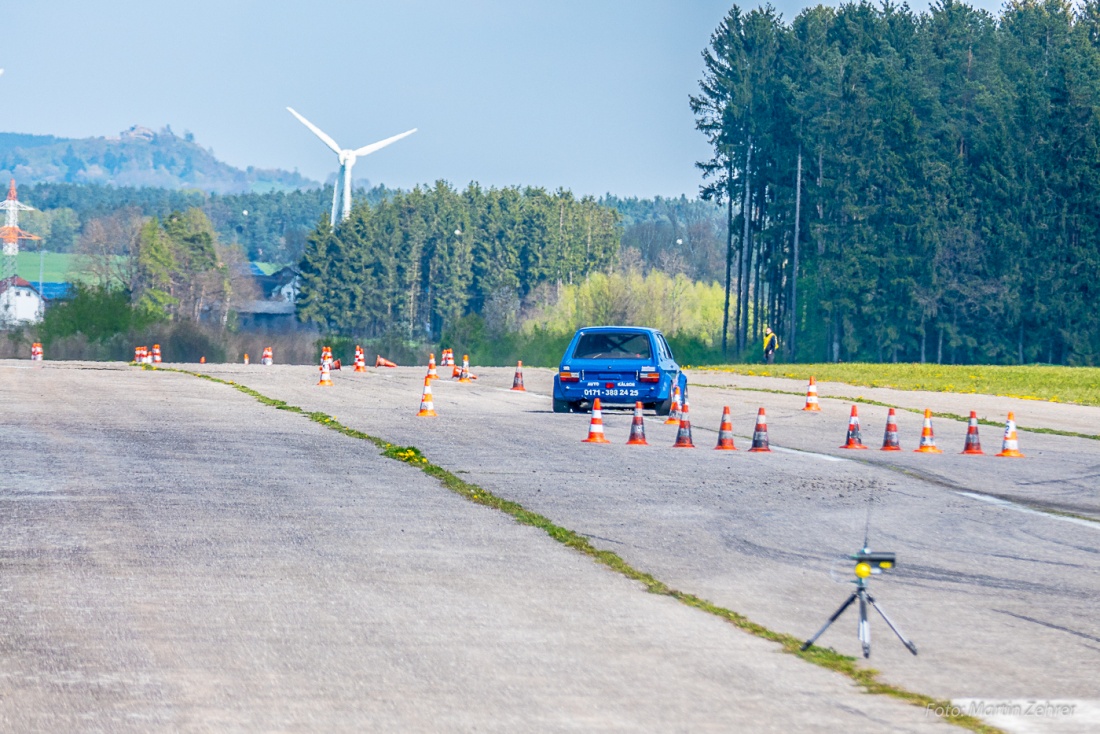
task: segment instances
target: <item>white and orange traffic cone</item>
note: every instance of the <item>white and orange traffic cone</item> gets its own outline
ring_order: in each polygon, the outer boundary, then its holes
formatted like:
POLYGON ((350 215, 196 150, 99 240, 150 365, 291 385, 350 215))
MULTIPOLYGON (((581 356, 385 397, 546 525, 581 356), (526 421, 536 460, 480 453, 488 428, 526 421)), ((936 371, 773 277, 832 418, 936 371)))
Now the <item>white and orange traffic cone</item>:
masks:
POLYGON ((754 430, 752 444, 748 452, 771 452, 766 422, 766 415, 764 407, 760 407, 754 430))
POLYGON ((143 364, 143 356, 141 353, 141 346, 136 346, 134 350, 134 362, 138 364, 143 364))
POLYGON ((320 379, 317 384, 320 386, 332 386, 333 384, 331 377, 329 364, 323 361, 320 366, 320 379))
POLYGON ((692 433, 690 419, 690 412, 688 400, 686 398, 683 403, 681 415, 676 440, 673 446, 675 448, 695 448, 692 439, 692 433))
POLYGON ((815 377, 811 376, 809 380, 804 411, 809 411, 820 412, 821 409, 819 404, 817 391, 815 377))
POLYGON ((931 423, 932 413, 930 409, 926 409, 924 415, 924 421, 921 434, 919 447, 913 451, 915 452, 940 454, 943 451, 936 447, 931 423))
POLYGON ((886 451, 901 451, 899 443, 895 409, 891 407, 888 412, 886 427, 885 429, 883 443, 881 450, 886 451))
POLYGON ((682 410, 681 405, 680 390, 679 386, 674 386, 673 391, 673 396, 670 411, 667 418, 664 422, 666 424, 674 424, 678 425, 680 421, 681 411, 682 410))
POLYGON ((434 380, 439 379, 437 369, 434 353, 430 353, 427 376, 430 380, 434 380))
POLYGON ((720 425, 716 450, 737 450, 735 446, 731 417, 731 412, 729 406, 724 406, 723 412, 720 425))
POLYGON ((158 364, 162 363, 162 356, 160 346, 159 344, 153 344, 153 350, 152 355, 154 364, 158 364))
POLYGON ((522 361, 518 361, 516 371, 514 376, 513 385, 511 389, 513 391, 525 391, 522 369, 522 361))
POLYGON ((467 383, 471 382, 471 376, 469 368, 469 360, 468 355, 464 355, 458 381, 461 383, 467 383))
POLYGON ((968 427, 966 437, 962 454, 980 455, 984 455, 980 442, 978 428, 978 419, 975 411, 971 411, 968 423, 968 427))
POLYGON ((582 440, 582 442, 595 443, 609 443, 604 434, 601 403, 599 398, 595 398, 592 407, 589 433, 587 438, 582 440))
POLYGON ((32 361, 42 361, 43 357, 43 349, 41 343, 36 342, 32 344, 31 351, 31 357, 30 357, 32 361))
POLYGON ((273 366, 273 348, 269 346, 264 348, 261 361, 262 365, 267 366, 273 366))
POLYGON ((454 367, 455 363, 452 349, 443 349, 442 352, 440 366, 447 367, 454 367))
POLYGON ((1001 452, 995 455, 1000 457, 1024 458, 1024 455, 1019 451, 1018 444, 1017 430, 1013 412, 1009 412, 1006 424, 1001 452))
POLYGON ((359 373, 367 372, 365 361, 365 356, 361 346, 357 345, 355 353, 355 361, 354 372, 359 373))
POLYGON ((858 407, 854 404, 851 410, 846 439, 846 443, 839 448, 844 449, 868 449, 862 442, 858 412, 858 407))
POLYGON ((243 364, 247 366, 250 362, 248 353, 244 353, 243 358, 243 364))
POLYGON ((381 355, 376 355, 376 362, 375 367, 395 368, 397 365, 393 362, 380 356, 381 355))
POLYGON ((425 376, 424 387, 420 407, 417 417, 436 417, 437 415, 434 409, 431 386, 431 379, 425 376))
POLYGON ((648 445, 645 435, 643 412, 643 406, 642 402, 636 400, 634 411, 629 438, 626 445, 648 445))
POLYGON ((327 346, 324 346, 322 351, 322 355, 321 359, 323 363, 327 365, 331 368, 333 363, 333 359, 332 355, 331 348, 327 346))

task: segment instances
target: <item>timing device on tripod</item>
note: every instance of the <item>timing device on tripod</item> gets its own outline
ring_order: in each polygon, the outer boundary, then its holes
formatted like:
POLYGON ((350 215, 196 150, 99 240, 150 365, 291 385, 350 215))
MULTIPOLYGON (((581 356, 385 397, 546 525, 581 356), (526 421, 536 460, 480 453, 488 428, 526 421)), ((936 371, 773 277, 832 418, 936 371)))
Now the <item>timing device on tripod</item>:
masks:
POLYGON ((867 610, 868 605, 874 607, 899 639, 913 655, 917 655, 917 647, 908 640, 875 601, 868 588, 868 581, 871 576, 893 569, 896 565, 896 554, 891 552, 871 552, 865 539, 863 548, 857 553, 848 557, 856 562, 854 573, 856 577, 854 583, 856 588, 824 625, 821 629, 802 645, 801 650, 805 651, 858 599, 859 605, 858 637, 861 643, 864 657, 869 659, 871 647, 871 635, 867 610))

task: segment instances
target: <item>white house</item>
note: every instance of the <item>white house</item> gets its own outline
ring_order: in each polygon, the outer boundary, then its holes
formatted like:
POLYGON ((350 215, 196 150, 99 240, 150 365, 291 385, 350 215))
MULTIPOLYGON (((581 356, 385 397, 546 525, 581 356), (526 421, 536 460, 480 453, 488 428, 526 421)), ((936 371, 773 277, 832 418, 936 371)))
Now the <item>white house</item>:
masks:
POLYGON ((38 291, 31 283, 20 277, 16 277, 0 282, 0 323, 5 324, 35 323, 41 320, 44 312, 44 301, 38 291))

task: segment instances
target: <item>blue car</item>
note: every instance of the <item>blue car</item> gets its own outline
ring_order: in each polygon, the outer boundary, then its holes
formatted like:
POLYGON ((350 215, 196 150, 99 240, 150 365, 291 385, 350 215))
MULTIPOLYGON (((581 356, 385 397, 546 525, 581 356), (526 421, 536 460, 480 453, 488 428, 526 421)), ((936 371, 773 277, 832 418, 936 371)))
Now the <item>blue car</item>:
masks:
POLYGON ((659 416, 670 413, 674 386, 679 385, 683 398, 687 397, 687 381, 660 331, 644 327, 600 326, 582 328, 576 332, 565 352, 553 388, 553 410, 558 413, 587 411, 596 397, 600 398, 602 405, 624 405, 633 407, 640 400, 646 409, 654 409, 659 416))

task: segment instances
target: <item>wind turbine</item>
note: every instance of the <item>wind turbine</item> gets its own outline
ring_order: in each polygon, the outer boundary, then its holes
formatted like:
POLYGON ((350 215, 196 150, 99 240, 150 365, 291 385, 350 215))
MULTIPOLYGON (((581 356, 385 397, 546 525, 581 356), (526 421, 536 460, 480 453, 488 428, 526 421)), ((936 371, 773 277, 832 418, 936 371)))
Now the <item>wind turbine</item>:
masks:
POLYGON ((350 216, 351 205, 352 169, 358 157, 366 156, 416 132, 416 128, 369 145, 356 149, 342 149, 332 138, 301 115, 292 108, 287 107, 288 111, 310 130, 338 155, 340 166, 339 174, 334 186, 334 195, 330 223, 335 227, 338 209, 341 213, 340 221, 346 220, 350 216), (339 208, 342 199, 342 209, 339 208))

